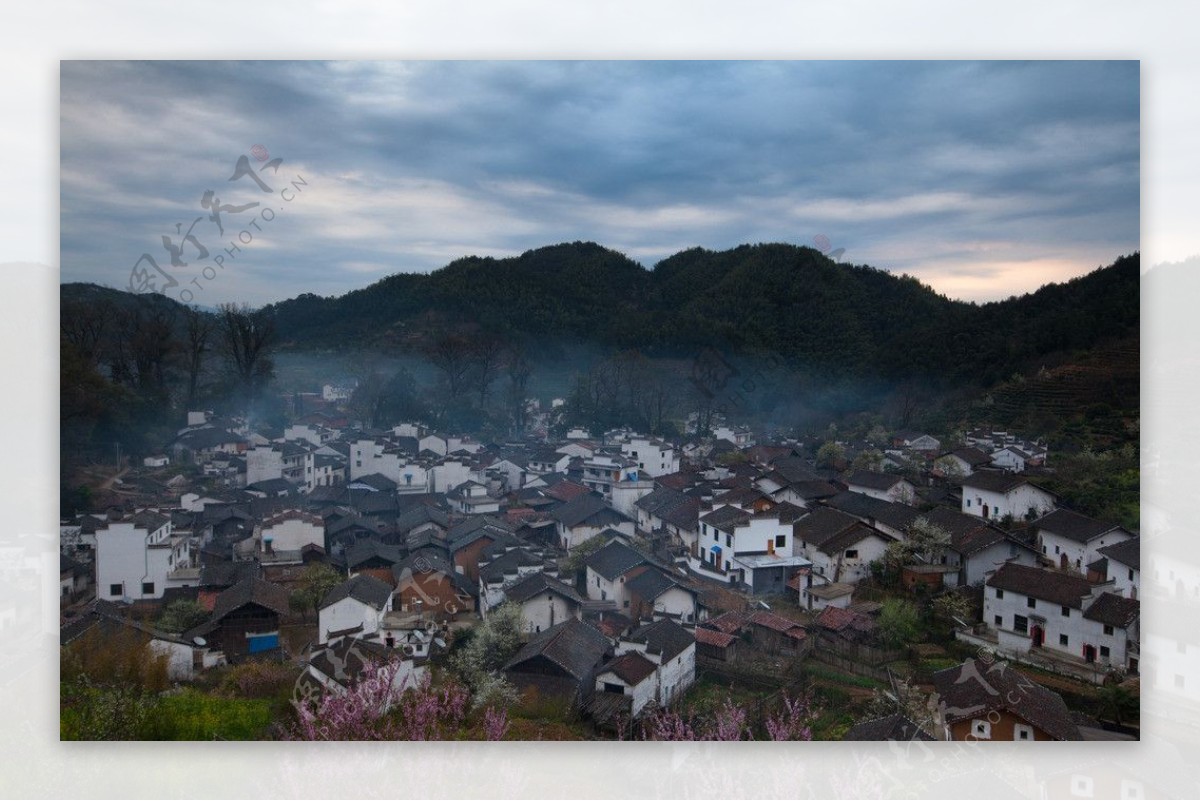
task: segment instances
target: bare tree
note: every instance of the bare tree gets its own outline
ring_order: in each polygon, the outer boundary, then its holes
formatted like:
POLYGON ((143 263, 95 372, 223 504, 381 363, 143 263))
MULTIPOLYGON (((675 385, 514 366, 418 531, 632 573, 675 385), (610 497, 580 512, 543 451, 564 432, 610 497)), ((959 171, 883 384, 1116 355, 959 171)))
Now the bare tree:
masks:
POLYGON ((532 366, 519 346, 510 346, 504 364, 505 371, 508 378, 507 398, 514 429, 518 433, 524 431, 527 421, 526 397, 528 383, 532 373, 532 366))
POLYGON ((273 374, 273 362, 269 354, 275 340, 275 329, 272 319, 260 310, 255 310, 246 305, 222 304, 217 321, 217 327, 220 335, 219 346, 232 372, 245 401, 249 404, 256 400, 263 387, 273 374))
POLYGON ((470 337, 461 332, 445 332, 434 339, 425 349, 425 355, 436 368, 441 371, 446 383, 448 394, 451 401, 457 400, 467 386, 474 364, 474 343, 470 337))
POLYGON ((475 388, 478 393, 480 407, 485 409, 491 385, 502 368, 507 354, 507 345, 497 337, 482 333, 474 339, 471 349, 471 362, 475 388))
POLYGON ((94 304, 78 302, 70 302, 63 305, 60 314, 60 329, 62 337, 74 346, 81 357, 92 366, 96 366, 101 356, 108 322, 114 317, 112 304, 107 301, 103 301, 94 304))
POLYGON ((186 340, 184 344, 188 377, 187 404, 189 408, 194 406, 198 396, 199 380, 203 367, 204 358, 211 348, 210 341, 214 328, 214 320, 210 315, 185 306, 186 325, 185 332, 186 340))

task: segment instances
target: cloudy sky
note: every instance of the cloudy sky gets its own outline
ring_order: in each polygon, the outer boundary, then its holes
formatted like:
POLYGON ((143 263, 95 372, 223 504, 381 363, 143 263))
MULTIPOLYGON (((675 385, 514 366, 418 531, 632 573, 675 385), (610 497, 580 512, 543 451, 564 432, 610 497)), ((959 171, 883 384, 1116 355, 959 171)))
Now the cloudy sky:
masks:
POLYGON ((755 242, 785 242, 845 250, 840 260, 909 273, 952 298, 996 300, 1081 274, 1139 248, 1139 68, 1134 62, 65 62, 61 66, 61 279, 127 288, 151 278, 171 296, 207 305, 233 300, 258 304, 302 294, 339 295, 395 272, 429 272, 464 254, 503 256, 562 241, 591 240, 620 251, 648 267, 680 249, 698 246, 718 250, 755 242))

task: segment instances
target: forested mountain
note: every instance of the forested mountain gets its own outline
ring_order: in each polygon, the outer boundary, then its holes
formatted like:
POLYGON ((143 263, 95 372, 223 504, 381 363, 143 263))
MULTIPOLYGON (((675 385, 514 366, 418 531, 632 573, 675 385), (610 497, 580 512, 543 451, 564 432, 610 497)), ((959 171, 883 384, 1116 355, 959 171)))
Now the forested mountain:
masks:
POLYGON ((1019 370, 1036 369, 1040 359, 1093 347, 1102 342, 1137 336, 1139 321, 1139 255, 1134 253, 1088 275, 1017 298, 979 305, 947 299, 913 278, 872 268, 834 263, 815 249, 785 245, 747 245, 723 252, 694 249, 678 253, 647 270, 622 255, 592 243, 572 243, 533 250, 511 259, 464 257, 431 274, 398 274, 335 299, 306 294, 270 307, 284 348, 350 349, 365 346, 404 347, 440 327, 469 323, 511 339, 585 341, 614 348, 637 348, 649 356, 685 356, 708 344, 741 353, 775 353, 792 365, 844 377, 943 380, 988 385, 1019 370))

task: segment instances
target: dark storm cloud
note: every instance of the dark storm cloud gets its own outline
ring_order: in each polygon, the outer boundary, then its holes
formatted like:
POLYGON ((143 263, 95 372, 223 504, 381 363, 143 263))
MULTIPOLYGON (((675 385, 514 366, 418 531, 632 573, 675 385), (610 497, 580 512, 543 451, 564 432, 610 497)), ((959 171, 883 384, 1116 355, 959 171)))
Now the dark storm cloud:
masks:
MULTIPOLYGON (((505 255, 564 240, 593 239, 649 264, 685 246, 724 248, 755 241, 811 242, 818 233, 846 251, 844 259, 910 273, 955 297, 996 298, 1084 272, 1138 247, 1138 64, 1131 62, 464 62, 369 63, 215 62, 66 63, 62 67, 62 278, 121 286, 142 251, 163 254, 159 239, 202 213, 200 195, 213 188, 227 204, 271 200, 279 214, 204 290, 206 303, 242 299, 257 303, 305 292, 341 293, 398 270, 430 270, 464 254, 505 255), (291 205, 229 178, 237 158, 257 142, 284 160, 276 184, 302 174, 309 185, 291 205)), ((204 219, 202 229, 216 250, 216 228, 204 219)), ((235 228, 254 213, 226 215, 235 228)))

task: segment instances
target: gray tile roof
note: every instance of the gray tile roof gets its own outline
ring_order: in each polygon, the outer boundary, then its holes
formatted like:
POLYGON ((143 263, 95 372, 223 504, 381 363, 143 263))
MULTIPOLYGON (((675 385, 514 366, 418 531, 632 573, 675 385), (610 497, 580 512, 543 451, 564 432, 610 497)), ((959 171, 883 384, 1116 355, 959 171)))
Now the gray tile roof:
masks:
POLYGON ((1008 711, 1057 740, 1066 741, 1081 739, 1078 729, 1060 695, 1038 684, 1001 661, 987 663, 981 660, 970 660, 962 665, 935 672, 931 678, 940 700, 945 703, 945 713, 947 724, 986 716, 989 711, 1008 711))
POLYGON ((542 657, 562 670, 566 674, 579 682, 591 676, 611 646, 609 640, 596 628, 573 618, 535 635, 504 667, 505 671, 519 672, 523 664, 536 657, 542 657))
POLYGON ((643 555, 621 542, 614 540, 587 557, 584 564, 608 580, 612 580, 634 567, 647 561, 643 555))
POLYGON ((323 609, 347 598, 352 598, 370 606, 377 610, 383 610, 392 594, 392 587, 387 583, 373 576, 365 574, 359 574, 331 589, 326 595, 319 606, 323 609))
POLYGON ((1094 586, 1083 577, 1057 571, 1006 562, 998 568, 994 575, 985 582, 988 587, 1014 592, 1061 606, 1067 606, 1078 609, 1082 609, 1082 599, 1091 593, 1094 586))
POLYGON ((1105 592, 1093 601, 1084 613, 1084 618, 1117 628, 1127 628, 1138 618, 1140 611, 1140 602, 1135 599, 1129 599, 1113 593, 1105 592))
POLYGON ((1136 570, 1140 570, 1140 555, 1141 549, 1139 537, 1135 537, 1130 539, 1100 548, 1096 551, 1112 560, 1120 563, 1136 570))

